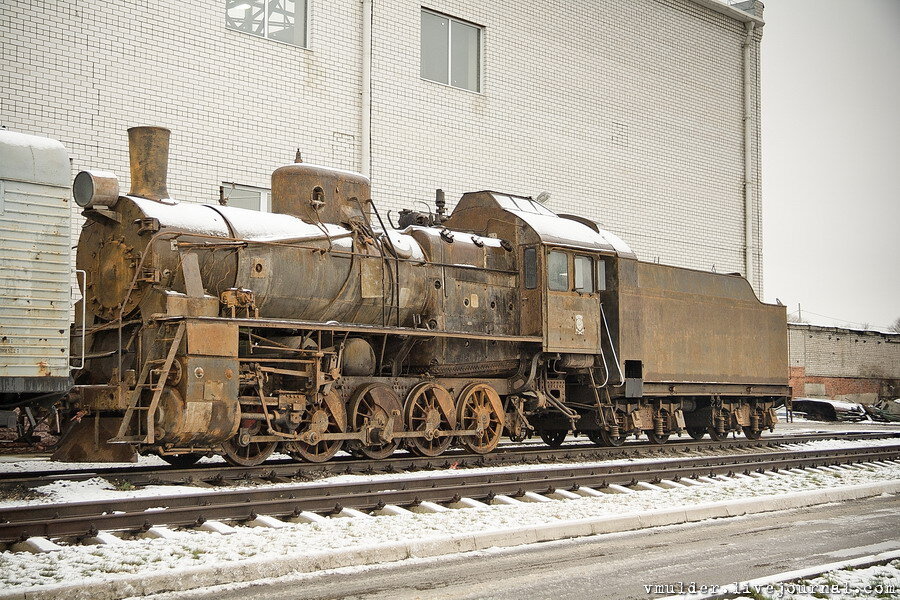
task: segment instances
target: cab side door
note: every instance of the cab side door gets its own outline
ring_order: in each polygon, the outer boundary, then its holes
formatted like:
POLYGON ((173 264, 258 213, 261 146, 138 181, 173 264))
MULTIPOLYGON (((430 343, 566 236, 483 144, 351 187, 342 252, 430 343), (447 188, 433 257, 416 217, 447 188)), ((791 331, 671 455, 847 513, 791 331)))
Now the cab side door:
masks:
POLYGON ((544 351, 549 352, 592 354, 599 353, 601 337, 600 292, 606 285, 600 272, 602 268, 599 256, 590 252, 550 247, 544 253, 546 297, 544 313, 544 351))

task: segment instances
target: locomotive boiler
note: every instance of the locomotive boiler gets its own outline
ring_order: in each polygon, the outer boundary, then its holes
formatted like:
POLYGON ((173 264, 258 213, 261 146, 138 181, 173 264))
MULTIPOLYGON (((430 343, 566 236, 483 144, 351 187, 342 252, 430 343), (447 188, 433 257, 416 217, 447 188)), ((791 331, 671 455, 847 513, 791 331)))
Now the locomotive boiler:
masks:
POLYGON ((126 459, 136 452, 157 454, 182 465, 213 452, 238 465, 259 464, 277 449, 301 460, 325 461, 342 449, 376 459, 401 447, 424 456, 436 456, 455 443, 479 454, 493 450, 504 434, 516 440, 536 434, 556 446, 571 432, 583 433, 599 444, 621 444, 627 435, 644 433, 660 444, 673 432, 719 437, 738 430, 753 438, 774 425, 773 403, 787 395, 787 341, 784 308, 761 304, 744 278, 639 262, 623 241, 584 218, 556 214, 530 198, 490 191, 465 193, 449 216, 440 197, 435 213, 403 211, 396 229, 372 202, 368 178, 296 161, 272 173, 271 214, 225 206, 178 203, 166 190, 169 131, 161 128, 130 128, 131 191, 121 196, 113 173, 84 171, 74 179, 74 196, 87 218, 77 247, 77 265, 86 273, 83 296, 85 317, 72 330, 88 350, 72 398, 80 419, 63 440, 55 457, 68 460, 126 459))

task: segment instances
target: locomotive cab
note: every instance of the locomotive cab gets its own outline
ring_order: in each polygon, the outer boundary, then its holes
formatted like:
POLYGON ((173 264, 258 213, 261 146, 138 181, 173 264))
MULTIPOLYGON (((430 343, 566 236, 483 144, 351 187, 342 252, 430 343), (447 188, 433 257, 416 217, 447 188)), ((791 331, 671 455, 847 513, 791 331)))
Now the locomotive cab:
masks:
POLYGON ((520 270, 520 335, 541 335, 543 352, 597 355, 600 342, 601 294, 607 290, 607 262, 619 256, 635 258, 627 244, 592 221, 569 215, 558 215, 531 198, 489 191, 465 193, 447 223, 448 227, 512 241, 519 248, 520 270))

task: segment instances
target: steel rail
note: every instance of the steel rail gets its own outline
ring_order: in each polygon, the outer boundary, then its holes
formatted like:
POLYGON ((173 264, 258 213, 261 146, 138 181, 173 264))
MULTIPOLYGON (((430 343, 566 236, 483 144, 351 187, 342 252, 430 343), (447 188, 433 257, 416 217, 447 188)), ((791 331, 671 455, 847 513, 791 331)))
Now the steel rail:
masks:
POLYGON ((679 479, 875 461, 900 459, 900 445, 888 446, 836 450, 801 451, 688 458, 641 464, 556 466, 483 473, 457 473, 353 483, 311 484, 205 492, 189 495, 147 497, 48 505, 35 505, 0 509, 0 542, 10 543, 33 536, 84 538, 102 530, 145 530, 153 526, 193 526, 210 519, 241 521, 251 520, 261 514, 280 517, 296 516, 305 511, 330 514, 347 507, 372 511, 388 504, 410 506, 425 501, 444 503, 457 501, 463 497, 485 500, 501 494, 517 497, 527 492, 550 493, 557 489, 576 489, 583 486, 603 488, 609 485, 679 479))
POLYGON ((202 483, 217 485, 244 480, 286 481, 298 478, 313 479, 332 474, 393 472, 491 466, 537 463, 571 462, 581 460, 609 460, 683 454, 689 452, 723 452, 735 449, 777 448, 784 445, 826 440, 858 440, 900 438, 900 432, 829 433, 763 437, 758 440, 739 438, 717 441, 671 440, 667 443, 654 445, 647 442, 631 442, 619 447, 601 447, 589 442, 573 441, 560 448, 549 448, 541 444, 534 445, 509 443, 486 455, 473 454, 460 449, 446 452, 437 457, 419 457, 399 452, 394 456, 379 460, 360 459, 350 456, 339 456, 325 463, 308 463, 289 460, 272 459, 256 467, 240 467, 223 464, 207 464, 188 467, 149 466, 108 467, 77 470, 52 470, 0 473, 0 488, 32 487, 63 479, 76 481, 102 477, 138 486, 153 485, 188 485, 202 483))

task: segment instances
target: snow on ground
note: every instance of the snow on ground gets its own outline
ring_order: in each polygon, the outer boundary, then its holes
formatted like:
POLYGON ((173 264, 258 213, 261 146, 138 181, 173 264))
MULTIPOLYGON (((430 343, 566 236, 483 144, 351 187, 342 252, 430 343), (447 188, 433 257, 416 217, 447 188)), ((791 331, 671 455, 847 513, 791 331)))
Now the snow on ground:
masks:
POLYGON ((752 596, 740 596, 735 600, 814 600, 818 599, 839 600, 848 600, 860 598, 900 598, 900 560, 895 560, 885 564, 863 568, 832 571, 814 578, 763 586, 752 590, 756 594, 752 596))
POLYGON ((435 514, 409 514, 360 518, 333 518, 321 523, 288 523, 280 529, 237 527, 238 533, 227 535, 191 530, 174 531, 172 539, 130 539, 111 546, 66 546, 58 552, 39 554, 7 552, 0 554, 0 588, 11 590, 68 582, 92 583, 132 575, 170 572, 175 576, 179 570, 191 567, 227 564, 253 557, 262 559, 304 555, 312 551, 358 548, 381 543, 420 540, 445 535, 503 529, 510 530, 550 523, 635 513, 653 509, 672 508, 728 499, 781 494, 800 491, 900 479, 900 464, 831 470, 789 472, 750 478, 740 477, 694 487, 648 490, 627 494, 607 494, 603 496, 510 506, 500 505, 461 509, 435 514))
MULTIPOLYGON (((75 470, 82 471, 86 470, 128 467, 164 467, 168 465, 161 457, 153 455, 139 456, 137 463, 115 463, 63 462, 51 461, 48 456, 33 457, 25 457, 21 455, 6 455, 0 457, 0 472, 9 473, 27 473, 37 471, 54 471, 65 472, 75 470)), ((203 457, 197 465, 202 466, 206 464, 225 463, 221 457, 203 457)))
MULTIPOLYGON (((224 488, 208 489, 185 486, 149 486, 136 490, 120 489, 101 477, 95 477, 83 481, 59 480, 33 489, 41 496, 25 499, 0 499, 0 508, 38 504, 45 504, 153 496, 181 495, 218 492, 224 488)), ((581 466, 615 466, 684 460, 684 454, 680 456, 628 458, 600 461, 588 461, 565 463, 553 466, 520 465, 436 470, 431 472, 434 478, 457 476, 462 473, 475 475, 485 473, 520 472, 538 469, 564 470, 581 466)), ((275 484, 268 487, 292 487, 319 486, 326 483, 359 483, 411 479, 420 477, 420 473, 393 473, 389 474, 344 474, 327 477, 312 482, 275 484)), ((869 440, 821 440, 786 446, 790 450, 827 450, 897 445, 900 441, 890 438, 869 440)), ((140 457, 149 464, 162 460, 157 457, 140 457)), ((232 489, 260 486, 253 484, 237 484, 232 489)), ((7 463, 1 466, 14 466, 21 463, 7 463)), ((23 467, 24 473, 29 467, 23 467)))

